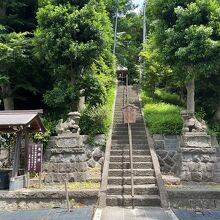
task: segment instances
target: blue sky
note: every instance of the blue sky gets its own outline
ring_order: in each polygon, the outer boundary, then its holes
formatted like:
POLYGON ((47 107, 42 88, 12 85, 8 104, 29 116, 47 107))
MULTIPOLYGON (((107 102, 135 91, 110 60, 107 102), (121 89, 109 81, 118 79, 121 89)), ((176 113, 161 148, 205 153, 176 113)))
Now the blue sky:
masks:
POLYGON ((142 6, 144 1, 145 0, 133 0, 134 5, 135 4, 139 4, 137 5, 142 6))
POLYGON ((140 10, 143 5, 144 0, 132 0, 135 5, 138 5, 138 7, 133 11, 139 14, 140 12, 140 10))

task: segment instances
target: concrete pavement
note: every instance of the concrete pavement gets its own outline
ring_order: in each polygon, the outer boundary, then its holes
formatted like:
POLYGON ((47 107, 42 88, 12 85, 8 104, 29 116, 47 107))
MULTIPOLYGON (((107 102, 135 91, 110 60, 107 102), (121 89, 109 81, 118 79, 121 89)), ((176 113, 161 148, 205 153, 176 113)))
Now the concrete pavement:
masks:
POLYGON ((106 207, 102 209, 97 209, 95 214, 93 220, 178 220, 172 210, 168 210, 157 207, 135 207, 135 209, 130 208, 118 207, 106 207))
POLYGON ((92 208, 87 207, 85 208, 75 208, 70 210, 68 213, 66 209, 48 209, 32 210, 6 211, 0 211, 0 220, 91 220, 92 218, 93 212, 92 208))

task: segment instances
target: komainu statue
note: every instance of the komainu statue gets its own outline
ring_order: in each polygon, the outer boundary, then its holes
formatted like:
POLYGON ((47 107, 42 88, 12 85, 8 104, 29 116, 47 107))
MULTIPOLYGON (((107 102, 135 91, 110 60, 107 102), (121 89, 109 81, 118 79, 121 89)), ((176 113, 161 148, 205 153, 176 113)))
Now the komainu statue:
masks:
POLYGON ((70 112, 66 121, 64 123, 62 118, 61 120, 60 118, 59 122, 56 127, 56 131, 58 135, 64 135, 79 134, 80 132, 79 124, 80 116, 81 116, 79 112, 70 112))
POLYGON ((183 123, 183 127, 182 131, 185 132, 206 132, 207 134, 208 129, 206 124, 204 120, 200 120, 202 121, 197 120, 195 116, 191 114, 189 114, 185 111, 182 112, 183 123))

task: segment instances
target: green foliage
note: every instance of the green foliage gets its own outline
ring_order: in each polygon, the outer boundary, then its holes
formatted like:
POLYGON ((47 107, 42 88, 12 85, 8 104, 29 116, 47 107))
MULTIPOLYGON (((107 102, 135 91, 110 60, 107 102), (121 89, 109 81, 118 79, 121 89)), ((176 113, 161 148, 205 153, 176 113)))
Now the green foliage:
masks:
POLYGON ((154 94, 155 98, 160 100, 166 103, 169 103, 175 105, 183 106, 183 102, 179 96, 177 94, 173 93, 166 92, 165 90, 157 89, 156 90, 154 94))
POLYGON ((109 17, 111 20, 113 24, 115 19, 115 14, 118 7, 119 14, 127 14, 130 10, 134 9, 135 6, 134 5, 132 2, 132 0, 121 0, 117 2, 116 0, 104 0, 106 7, 107 10, 109 14, 109 17))
POLYGON ((91 106, 95 106, 99 104, 103 104, 106 102, 108 90, 111 88, 114 82, 113 77, 113 73, 112 69, 114 68, 109 68, 105 63, 103 59, 104 58, 101 58, 93 63, 90 68, 84 76, 83 78, 83 82, 80 88, 84 88, 84 95, 86 96, 86 100, 87 104, 91 106))
POLYGON ((149 2, 149 9, 151 16, 151 21, 157 46, 159 48, 164 61, 169 64, 179 69, 178 75, 185 75, 185 81, 188 81, 192 76, 201 74, 204 75, 216 72, 220 57, 220 27, 218 22, 220 18, 219 5, 217 1, 209 0, 205 1, 201 0, 193 0, 184 1, 180 0, 176 1, 168 0, 169 1, 155 0, 149 2))
POLYGON ((100 105, 96 105, 98 106, 88 107, 87 107, 83 113, 82 118, 81 116, 80 124, 82 131, 82 133, 86 133, 91 135, 100 134, 106 133, 108 128, 105 122, 106 119, 108 115, 107 109, 104 106, 100 105))
POLYGON ((117 39, 116 56, 118 60, 118 63, 128 68, 129 74, 129 80, 132 81, 138 78, 138 69, 136 65, 139 61, 139 54, 142 48, 143 34, 142 26, 143 22, 143 16, 140 15, 133 12, 131 12, 126 14, 126 16, 119 17, 118 26, 118 33, 122 33, 117 35, 117 39))
POLYGON ((16 141, 15 140, 16 135, 13 133, 0 133, 0 146, 9 150, 14 147, 16 141))
POLYGON ((216 124, 212 124, 209 129, 211 135, 212 135, 216 136, 219 142, 220 142, 220 124, 218 123, 214 123, 216 124))
POLYGON ((114 86, 108 90, 108 91, 105 104, 101 105, 91 106, 88 105, 82 114, 80 121, 80 125, 81 131, 84 134, 89 134, 89 135, 93 136, 97 134, 105 134, 107 135, 109 128, 112 122, 112 112, 115 95, 115 84, 114 86))
POLYGON ((1 0, 0 3, 0 9, 1 7, 0 14, 0 24, 4 25, 10 33, 11 32, 20 32, 31 31, 35 28, 36 22, 35 16, 36 18, 37 4, 38 4, 36 0, 21 0, 17 1, 13 0, 9 0, 5 1, 6 0, 1 0))
POLYGON ((211 121, 216 109, 218 108, 220 83, 219 75, 220 59, 220 27, 219 23, 220 17, 220 2, 216 0, 185 0, 187 1, 179 0, 149 0, 147 9, 149 30, 148 39, 143 52, 141 55, 145 58, 145 68, 143 78, 145 85, 144 89, 147 89, 153 92, 156 87, 163 88, 167 91, 180 95, 182 100, 186 100, 186 92, 184 88, 186 83, 195 77, 196 93, 195 99, 196 105, 196 112, 200 111, 201 107, 206 113, 205 119, 211 121), (166 68, 170 70, 167 75, 166 68))
MULTIPOLYGON (((106 11, 105 6, 102 0, 76 1, 51 1, 41 2, 42 6, 37 13, 38 27, 35 33, 35 40, 34 40, 36 55, 47 63, 52 76, 54 85, 52 90, 47 92, 44 96, 45 103, 50 106, 57 109, 64 105, 64 109, 77 107, 72 104, 76 103, 79 96, 79 91, 83 89, 86 81, 93 87, 91 91, 96 92, 100 89, 104 91, 99 78, 97 75, 97 69, 107 68, 107 67, 111 69, 112 57, 109 53, 111 49, 112 39, 112 33, 111 24, 106 11), (97 67, 96 62, 98 59, 102 68, 97 67)), ((102 73, 107 75, 109 72, 104 70, 102 73)), ((102 102, 102 96, 98 102, 102 102)), ((90 99, 98 98, 99 96, 90 99)))
POLYGON ((50 132, 48 129, 45 133, 41 132, 39 132, 35 133, 32 137, 34 142, 37 143, 42 143, 44 147, 44 149, 47 145, 50 138, 51 133, 50 132))
POLYGON ((154 134, 179 134, 181 133, 182 125, 182 121, 180 116, 181 108, 177 106, 170 104, 164 103, 160 101, 160 103, 158 100, 156 101, 148 96, 147 93, 143 92, 141 94, 142 102, 144 109, 144 114, 146 122, 149 127, 151 133, 154 134))
POLYGON ((199 109, 201 110, 196 112, 195 113, 196 118, 200 121, 205 119, 206 115, 206 113, 203 109, 199 109))
POLYGON ((53 89, 46 92, 43 97, 44 98, 44 102, 50 107, 55 109, 56 107, 57 111, 58 113, 59 111, 57 110, 61 110, 64 112, 72 109, 70 107, 71 105, 73 100, 77 98, 78 96, 78 90, 77 90, 69 83, 58 82, 53 89))
POLYGON ((172 70, 169 66, 164 64, 161 59, 160 55, 160 51, 158 49, 155 44, 155 40, 152 34, 147 42, 146 44, 145 42, 144 48, 145 48, 140 54, 142 58, 143 61, 144 59, 143 68, 143 75, 142 84, 145 90, 147 90, 149 94, 154 95, 155 90, 157 86, 161 84, 163 82, 172 75, 172 70))
POLYGON ((28 91, 34 94, 38 93, 38 90, 34 84, 36 78, 34 77, 35 71, 33 70, 35 65, 34 64, 35 62, 32 55, 32 40, 28 37, 29 33, 26 32, 22 33, 6 33, 5 29, 1 25, 0 30, 0 90, 0 94, 1 98, 14 97, 19 98, 17 95, 21 89, 28 91))

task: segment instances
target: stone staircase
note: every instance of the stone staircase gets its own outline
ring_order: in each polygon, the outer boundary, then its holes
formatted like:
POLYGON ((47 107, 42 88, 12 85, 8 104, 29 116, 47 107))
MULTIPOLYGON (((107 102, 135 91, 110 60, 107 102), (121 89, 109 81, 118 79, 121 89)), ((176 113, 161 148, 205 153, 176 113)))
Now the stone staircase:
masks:
MULTIPOLYGON (((112 136, 108 175, 106 206, 132 206, 131 187, 131 172, 130 167, 129 146, 128 129, 127 124, 123 124, 123 117, 121 108, 123 107, 124 100, 125 86, 118 86, 115 108, 112 136)), ((140 109, 137 114, 137 120, 135 124, 131 124, 133 151, 134 182, 134 197, 133 204, 136 206, 160 206, 160 197, 158 193, 158 189, 154 172, 152 160, 148 146, 146 133, 143 119, 140 109)), ((129 103, 133 104, 140 108, 140 104, 137 91, 133 86, 129 86, 128 89, 129 99, 129 103)))

